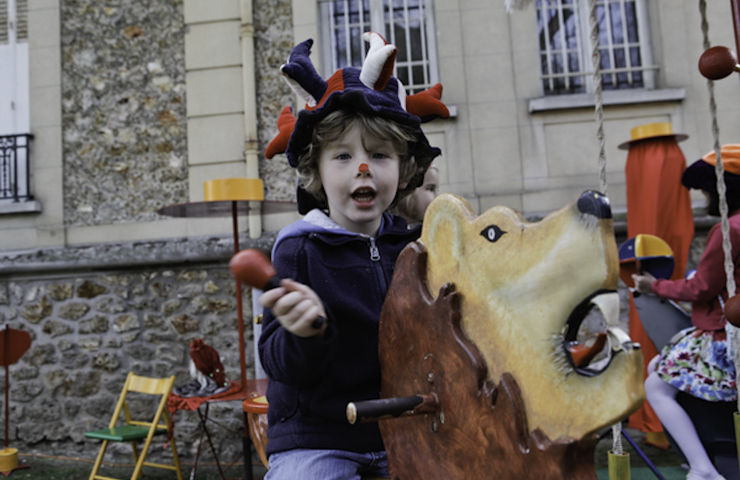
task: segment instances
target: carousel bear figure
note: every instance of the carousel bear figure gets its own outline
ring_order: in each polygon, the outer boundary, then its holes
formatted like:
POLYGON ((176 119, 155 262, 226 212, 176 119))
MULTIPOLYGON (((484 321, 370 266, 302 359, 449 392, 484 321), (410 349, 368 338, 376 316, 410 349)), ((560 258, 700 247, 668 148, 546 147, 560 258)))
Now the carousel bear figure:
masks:
POLYGON ((401 252, 380 320, 380 350, 383 397, 430 396, 437 400, 434 412, 379 420, 393 478, 595 479, 594 452, 598 431, 622 420, 639 407, 644 397, 641 351, 618 326, 618 258, 608 198, 590 190, 572 204, 532 224, 507 207, 493 207, 478 217, 463 198, 444 193, 432 202, 425 214, 421 238, 401 252), (583 338, 578 329, 595 305, 601 312, 606 328, 593 339, 583 338))

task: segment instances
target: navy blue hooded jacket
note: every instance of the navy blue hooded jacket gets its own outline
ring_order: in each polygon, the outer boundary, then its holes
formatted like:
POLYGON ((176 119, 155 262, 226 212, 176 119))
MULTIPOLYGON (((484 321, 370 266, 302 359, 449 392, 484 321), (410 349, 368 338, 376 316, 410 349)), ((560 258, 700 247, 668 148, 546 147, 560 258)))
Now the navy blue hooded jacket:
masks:
POLYGON ((344 414, 348 402, 379 398, 380 368, 378 356, 378 321, 397 257, 404 247, 419 236, 419 228, 410 230, 402 218, 384 214, 379 232, 375 238, 346 231, 319 210, 313 210, 305 217, 282 230, 273 249, 273 265, 281 278, 290 278, 311 287, 322 300, 327 316, 327 327, 323 336, 305 338, 296 336, 284 329, 268 308, 264 311, 262 331, 259 341, 259 352, 262 364, 269 377, 267 396, 269 405, 267 454, 297 448, 338 449, 360 452, 380 451, 384 449, 377 422, 349 425, 344 414))

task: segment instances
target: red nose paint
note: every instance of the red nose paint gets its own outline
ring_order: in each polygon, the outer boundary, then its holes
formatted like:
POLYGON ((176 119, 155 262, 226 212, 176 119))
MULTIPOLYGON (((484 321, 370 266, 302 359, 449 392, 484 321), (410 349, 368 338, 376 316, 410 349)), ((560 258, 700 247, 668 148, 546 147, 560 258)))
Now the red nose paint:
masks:
POLYGON ((358 168, 359 172, 364 174, 369 172, 369 166, 365 163, 361 163, 358 168))

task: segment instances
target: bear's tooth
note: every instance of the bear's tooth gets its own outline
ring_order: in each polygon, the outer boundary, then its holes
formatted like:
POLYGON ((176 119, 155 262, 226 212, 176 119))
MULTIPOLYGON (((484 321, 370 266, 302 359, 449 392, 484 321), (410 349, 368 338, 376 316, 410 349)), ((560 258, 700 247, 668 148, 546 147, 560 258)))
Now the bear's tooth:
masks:
POLYGON ((619 324, 619 297, 617 292, 610 292, 608 293, 603 293, 593 297, 590 301, 599 308, 606 322, 607 326, 614 326, 619 324))

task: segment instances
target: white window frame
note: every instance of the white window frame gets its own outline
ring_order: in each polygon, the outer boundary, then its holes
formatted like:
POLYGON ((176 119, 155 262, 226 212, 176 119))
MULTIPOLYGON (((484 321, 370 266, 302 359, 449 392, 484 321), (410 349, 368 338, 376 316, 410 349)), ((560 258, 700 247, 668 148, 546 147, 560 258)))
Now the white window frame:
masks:
MULTIPOLYGON (((588 0, 573 0, 565 6, 562 0, 536 0, 535 5, 535 22, 545 5, 549 8, 556 8, 562 24, 562 10, 572 5, 577 16, 578 26, 575 33, 576 47, 580 70, 561 73, 540 72, 543 94, 549 96, 576 93, 593 93, 594 89, 593 73, 594 69, 591 56, 593 47, 590 36, 590 5, 588 0), (564 78, 567 85, 568 79, 582 76, 584 92, 572 92, 559 90, 553 86, 556 78, 564 78), (546 82, 550 85, 549 89, 545 87, 546 82)), ((620 49, 625 49, 636 43, 640 50, 641 66, 629 66, 630 59, 629 52, 624 52, 628 66, 621 68, 602 69, 602 79, 610 74, 613 78, 618 74, 626 73, 629 77, 638 72, 642 75, 642 84, 630 88, 655 89, 655 69, 650 42, 647 9, 647 2, 643 0, 596 0, 598 6, 618 4, 622 13, 621 18, 625 18, 624 7, 626 2, 634 3, 637 22, 637 41, 629 44, 624 33, 625 44, 615 46, 611 43, 613 22, 606 22, 608 43, 600 46, 600 53, 610 55, 609 64, 614 66, 614 52, 620 49)), ((563 65, 567 70, 567 51, 564 45, 556 51, 548 40, 544 51, 540 50, 540 65, 542 55, 549 57, 556 53, 564 57, 563 65)), ((606 90, 613 89, 606 82, 602 82, 602 87, 606 90)), ((604 8, 605 15, 610 15, 610 8, 604 8)), ((542 33, 549 40, 551 35, 542 33)), ((631 89, 623 87, 614 89, 631 89)), ((615 80, 611 85, 617 85, 615 80)))
POLYGON ((392 44, 406 46, 406 51, 411 53, 411 40, 408 27, 410 7, 415 8, 411 3, 417 3, 423 12, 424 20, 420 29, 422 58, 403 61, 397 58, 394 67, 394 74, 397 78, 400 70, 407 69, 403 77, 414 80, 405 85, 408 93, 416 93, 439 82, 436 42, 435 25, 432 0, 320 0, 319 5, 319 25, 323 71, 331 73, 345 66, 360 67, 368 44, 363 45, 363 54, 350 59, 352 53, 349 48, 344 59, 337 58, 337 50, 335 46, 333 31, 343 28, 347 44, 358 41, 363 42, 350 32, 353 27, 359 32, 371 30, 379 33, 392 44), (365 4, 368 10, 360 9, 358 23, 339 25, 332 24, 335 1, 343 3, 345 12, 350 5, 365 4), (386 18, 394 8, 402 14, 405 25, 403 38, 397 38, 392 23, 392 18, 386 18), (421 78, 414 78, 411 69, 416 66, 422 66, 421 78))
POLYGON ((29 133, 29 53, 27 37, 27 0, 1 0, 0 5, 0 22, 4 23, 0 28, 1 33, 0 38, 0 135, 24 134, 29 133))
POLYGON ((0 212, 6 204, 32 200, 28 186, 29 177, 28 162, 30 134, 29 101, 29 66, 28 23, 28 0, 0 0, 0 138, 0 202, 0 212))

